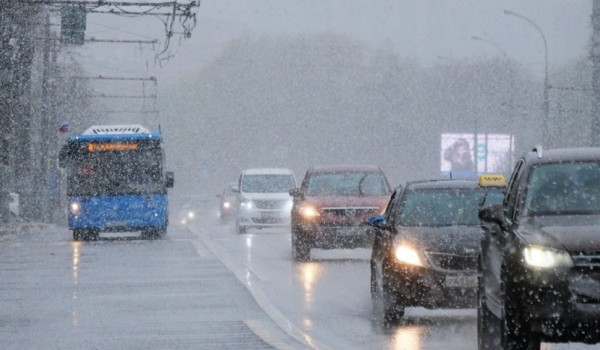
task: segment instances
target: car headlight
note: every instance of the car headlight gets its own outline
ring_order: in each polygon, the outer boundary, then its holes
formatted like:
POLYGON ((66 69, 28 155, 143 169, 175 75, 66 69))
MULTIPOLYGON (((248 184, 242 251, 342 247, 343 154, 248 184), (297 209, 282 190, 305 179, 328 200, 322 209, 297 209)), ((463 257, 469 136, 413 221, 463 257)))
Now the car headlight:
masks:
POLYGON ((312 219, 316 217, 321 216, 320 215, 318 211, 314 206, 310 205, 303 205, 299 208, 299 212, 302 217, 306 219, 312 219))
POLYGON ((195 213, 193 211, 189 211, 191 212, 188 212, 187 216, 189 219, 193 219, 195 217, 195 213))
POLYGON ((393 246, 394 252, 394 256, 397 261, 410 265, 424 267, 425 266, 424 261, 422 257, 422 253, 416 248, 412 245, 400 240, 396 241, 395 239, 393 246))
POLYGON ((253 205, 252 201, 248 199, 242 199, 240 202, 240 207, 243 208, 248 209, 252 209, 253 205))
POLYGON ((69 208, 71 212, 71 213, 76 214, 80 212, 81 208, 81 204, 77 202, 72 202, 69 204, 69 208))
POLYGON ((230 202, 226 201, 224 202, 223 203, 223 208, 228 209, 230 208, 231 204, 230 202))
POLYGON ((565 251, 555 249, 541 246, 526 246, 523 250, 524 262, 531 267, 538 268, 572 267, 573 263, 569 254, 565 251))

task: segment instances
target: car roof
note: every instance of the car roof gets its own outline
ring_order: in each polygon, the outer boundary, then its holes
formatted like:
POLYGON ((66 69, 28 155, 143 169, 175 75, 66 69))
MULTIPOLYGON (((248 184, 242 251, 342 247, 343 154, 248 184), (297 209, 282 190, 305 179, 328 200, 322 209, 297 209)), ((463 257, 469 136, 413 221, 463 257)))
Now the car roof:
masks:
POLYGON ((459 179, 453 180, 444 179, 440 180, 429 180, 411 181, 406 184, 406 190, 419 190, 442 189, 447 189, 476 188, 480 188, 479 184, 477 180, 465 179, 459 179))
POLYGON ((242 173, 245 175, 280 175, 278 174, 285 175, 293 175, 293 173, 290 169, 282 168, 252 168, 250 169, 245 169, 242 173))
POLYGON ((531 151, 526 153, 524 157, 528 163, 533 164, 564 162, 574 162, 581 161, 600 160, 600 148, 596 147, 571 148, 549 149, 542 149, 538 146, 531 151))
POLYGON ((308 172, 311 173, 326 173, 347 172, 382 172, 381 168, 375 165, 315 165, 310 168, 308 172))

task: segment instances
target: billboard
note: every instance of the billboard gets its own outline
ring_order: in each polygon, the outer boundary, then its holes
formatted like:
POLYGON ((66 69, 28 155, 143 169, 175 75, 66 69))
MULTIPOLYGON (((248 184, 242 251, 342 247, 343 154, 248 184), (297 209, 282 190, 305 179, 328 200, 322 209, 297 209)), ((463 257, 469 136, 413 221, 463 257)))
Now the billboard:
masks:
POLYGON ((512 169, 514 158, 514 138, 511 134, 465 133, 446 133, 441 135, 440 168, 442 176, 454 178, 474 178, 483 173, 496 173, 509 174, 512 169))

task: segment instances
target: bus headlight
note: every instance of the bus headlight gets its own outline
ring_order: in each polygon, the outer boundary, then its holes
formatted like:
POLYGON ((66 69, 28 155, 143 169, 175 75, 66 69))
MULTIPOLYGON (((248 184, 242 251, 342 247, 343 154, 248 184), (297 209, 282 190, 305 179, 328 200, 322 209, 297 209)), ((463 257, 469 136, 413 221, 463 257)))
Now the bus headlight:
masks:
POLYGON ((76 214, 80 212, 81 208, 81 204, 77 202, 71 202, 69 205, 70 212, 74 214, 76 214))

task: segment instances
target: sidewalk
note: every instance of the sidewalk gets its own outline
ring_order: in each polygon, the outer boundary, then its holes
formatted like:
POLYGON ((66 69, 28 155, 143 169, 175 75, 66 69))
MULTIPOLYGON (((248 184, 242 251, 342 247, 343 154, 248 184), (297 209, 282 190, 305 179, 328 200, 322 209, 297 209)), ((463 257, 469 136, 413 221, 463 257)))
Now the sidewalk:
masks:
POLYGON ((44 223, 25 221, 20 219, 7 224, 0 225, 0 241, 7 239, 12 235, 18 232, 30 232, 41 229, 46 228, 51 226, 50 224, 44 223))

